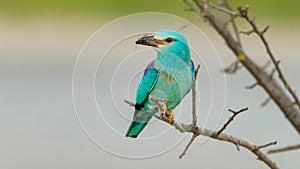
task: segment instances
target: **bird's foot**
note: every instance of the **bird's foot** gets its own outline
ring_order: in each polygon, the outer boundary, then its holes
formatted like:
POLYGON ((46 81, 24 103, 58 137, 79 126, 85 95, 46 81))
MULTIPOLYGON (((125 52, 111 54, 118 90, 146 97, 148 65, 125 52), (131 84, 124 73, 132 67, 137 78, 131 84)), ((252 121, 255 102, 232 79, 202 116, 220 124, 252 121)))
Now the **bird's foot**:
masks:
POLYGON ((151 107, 152 110, 157 109, 160 116, 160 119, 164 119, 163 120, 168 122, 171 123, 174 121, 174 117, 173 110, 168 110, 167 107, 166 102, 170 102, 169 100, 158 98, 155 97, 150 95, 149 98, 155 102, 156 104, 151 107))
POLYGON ((157 108, 159 114, 161 119, 165 118, 166 114, 168 113, 167 106, 164 102, 162 102, 158 101, 157 104, 158 105, 153 106, 153 108, 157 108))
POLYGON ((173 110, 168 110, 170 111, 166 111, 166 114, 165 112, 163 119, 164 117, 164 120, 170 123, 173 123, 174 119, 174 115, 173 110))

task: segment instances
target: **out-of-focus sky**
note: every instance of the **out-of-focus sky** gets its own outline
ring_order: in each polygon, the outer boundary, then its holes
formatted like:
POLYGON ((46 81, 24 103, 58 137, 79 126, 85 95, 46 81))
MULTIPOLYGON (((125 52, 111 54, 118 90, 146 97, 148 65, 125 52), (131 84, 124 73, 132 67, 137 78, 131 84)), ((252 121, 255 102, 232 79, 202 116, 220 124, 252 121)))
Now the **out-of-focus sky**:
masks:
MULTIPOLYGON (((97 146, 85 135, 77 120, 72 98, 72 75, 76 60, 81 48, 91 35, 104 25, 117 18, 138 12, 160 12, 169 13, 190 20, 197 16, 193 13, 185 10, 187 6, 180 0, 168 1, 153 0, 149 1, 130 0, 126 1, 82 0, 73 1, 69 0, 16 0, 6 1, 0 0, 0 87, 0 131, 1 135, 0 146, 0 168, 26 168, 30 169, 47 168, 59 169, 78 168, 155 168, 251 168, 268 168, 256 159, 252 154, 243 149, 239 152, 231 145, 212 140, 199 144, 195 142, 183 160, 179 160, 178 156, 183 149, 189 137, 185 139, 165 154, 148 159, 138 160, 124 158, 110 154, 97 146)), ((227 95, 224 110, 219 127, 226 121, 229 115, 225 110, 229 108, 237 109, 248 106, 250 110, 239 116, 225 132, 248 140, 254 143, 262 144, 277 140, 279 147, 299 142, 299 136, 274 103, 270 102, 266 107, 262 108, 258 105, 266 98, 265 92, 258 87, 251 91, 244 88, 256 81, 243 69, 235 75, 226 76, 226 89, 227 95)), ((266 35, 277 58, 281 60, 281 65, 288 79, 296 91, 300 94, 299 63, 300 25, 298 21, 300 1, 294 0, 283 1, 263 0, 232 0, 233 6, 240 6, 249 4, 251 8, 250 13, 254 15, 261 28, 270 25, 270 29, 266 35)), ((212 66, 208 68, 202 67, 202 71, 199 87, 202 104, 207 102, 209 85, 201 80, 206 80, 205 70, 215 70, 210 73, 213 79, 220 76, 222 67, 214 64, 214 59, 206 54, 208 49, 202 46, 203 54, 201 58, 202 62, 212 66)), ((208 37, 220 55, 222 64, 228 65, 235 59, 231 52, 226 48, 222 39, 206 24, 201 21, 197 25, 208 37)), ((105 123, 95 127, 95 132, 99 134, 100 140, 111 141, 110 145, 123 151, 138 152, 134 147, 130 147, 134 141, 121 137, 117 137, 123 140, 113 140, 110 134, 115 131, 97 128, 105 123), (122 144, 126 140, 128 145, 122 144)), ((267 58, 260 43, 253 35, 248 37, 242 35, 245 49, 257 63, 262 64, 266 62, 267 58)), ((300 151, 296 151, 270 156, 281 168, 298 168, 300 151)), ((154 133, 167 126, 163 123, 156 123, 145 129, 142 137, 154 133)), ((135 67, 143 67, 144 65, 129 66, 119 78, 133 77, 135 73, 135 67)), ((129 122, 116 121, 112 125, 118 125, 120 133, 125 132, 129 122)), ((172 143, 181 140, 184 135, 170 129, 174 133, 172 143)), ((100 87, 102 78, 97 79, 99 97, 109 97, 101 95, 107 91, 100 87)), ((132 37, 126 46, 134 51, 136 47, 133 42, 136 38, 132 37)), ((117 90, 127 90, 128 86, 118 83, 117 90)), ((204 121, 204 113, 200 113, 200 126, 204 121)), ((239 22, 244 30, 250 30, 243 22, 239 22)), ((147 147, 148 151, 160 149, 156 147, 147 147)), ((141 145, 142 140, 135 140, 136 145, 141 145)), ((137 83, 139 78, 138 74, 133 83, 137 83)), ((128 113, 132 110, 123 105, 128 113)), ((111 110, 108 105, 104 110, 111 110)), ((92 124, 98 119, 91 119, 92 124)), ((119 97, 118 103, 124 99, 119 97)), ((89 105, 89 100, 83 103, 89 105)), ((191 39, 198 38, 190 35, 191 39)), ((215 92, 214 97, 220 96, 215 92)), ((191 101, 186 98, 185 103, 191 101)), ((108 74, 106 79, 111 79, 108 74)), ((134 93, 129 94, 134 98, 134 93)), ((104 44, 95 44, 100 46, 104 44)))

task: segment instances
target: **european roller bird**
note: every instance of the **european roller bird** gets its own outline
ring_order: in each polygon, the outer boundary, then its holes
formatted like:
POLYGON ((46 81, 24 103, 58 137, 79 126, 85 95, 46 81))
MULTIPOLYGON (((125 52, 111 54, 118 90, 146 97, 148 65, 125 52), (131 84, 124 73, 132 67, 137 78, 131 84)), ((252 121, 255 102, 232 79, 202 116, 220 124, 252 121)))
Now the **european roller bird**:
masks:
POLYGON ((132 123, 130 125, 125 136, 136 138, 142 130, 143 130, 154 114, 160 110, 164 110, 159 114, 170 122, 173 122, 174 117, 173 110, 182 100, 191 89, 194 81, 194 65, 190 55, 190 50, 186 38, 179 32, 172 30, 160 30, 151 35, 146 35, 137 40, 136 44, 144 45, 153 47, 156 51, 157 55, 156 59, 151 62, 147 67, 137 89, 136 96, 135 110, 132 123), (150 98, 156 98, 160 100, 162 104, 158 110, 158 102, 150 98))

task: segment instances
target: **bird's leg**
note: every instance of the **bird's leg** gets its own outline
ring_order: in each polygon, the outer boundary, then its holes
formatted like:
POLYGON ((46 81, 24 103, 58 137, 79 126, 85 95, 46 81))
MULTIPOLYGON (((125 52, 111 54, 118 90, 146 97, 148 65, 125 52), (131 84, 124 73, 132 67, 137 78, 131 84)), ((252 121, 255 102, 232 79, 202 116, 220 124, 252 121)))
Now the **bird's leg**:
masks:
POLYGON ((153 100, 156 104, 156 105, 151 106, 151 108, 152 110, 157 109, 161 119, 165 119, 163 120, 170 122, 168 123, 172 123, 174 119, 173 110, 168 111, 167 106, 165 102, 170 102, 170 101, 165 99, 157 98, 151 95, 149 95, 149 99, 153 100))
POLYGON ((157 109, 157 110, 159 114, 161 119, 163 119, 168 116, 168 112, 167 107, 165 103, 161 101, 156 101, 156 104, 155 105, 151 105, 151 110, 153 110, 157 109))

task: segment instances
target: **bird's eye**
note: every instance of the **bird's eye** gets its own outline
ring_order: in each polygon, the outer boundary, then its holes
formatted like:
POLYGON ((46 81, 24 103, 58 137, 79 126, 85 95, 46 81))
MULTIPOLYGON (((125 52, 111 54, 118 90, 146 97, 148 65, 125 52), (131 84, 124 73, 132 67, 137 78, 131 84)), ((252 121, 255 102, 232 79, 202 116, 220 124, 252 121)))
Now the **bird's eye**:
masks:
POLYGON ((169 37, 170 38, 166 38, 165 41, 169 43, 173 41, 173 39, 169 37))

